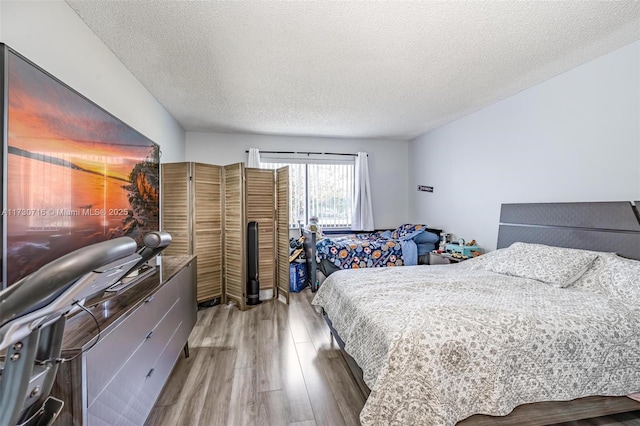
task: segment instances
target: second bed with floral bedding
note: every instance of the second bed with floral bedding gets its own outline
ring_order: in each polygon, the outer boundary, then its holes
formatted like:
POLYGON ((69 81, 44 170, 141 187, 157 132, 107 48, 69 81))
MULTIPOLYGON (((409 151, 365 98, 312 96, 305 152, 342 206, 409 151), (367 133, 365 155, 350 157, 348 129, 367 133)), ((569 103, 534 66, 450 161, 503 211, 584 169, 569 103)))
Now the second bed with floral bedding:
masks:
POLYGON ((418 264, 418 256, 434 249, 439 237, 436 233, 431 232, 423 225, 405 224, 392 231, 352 234, 340 237, 324 238, 318 241, 316 245, 316 254, 325 275, 341 269, 350 269, 373 268, 396 266, 406 266, 418 264))

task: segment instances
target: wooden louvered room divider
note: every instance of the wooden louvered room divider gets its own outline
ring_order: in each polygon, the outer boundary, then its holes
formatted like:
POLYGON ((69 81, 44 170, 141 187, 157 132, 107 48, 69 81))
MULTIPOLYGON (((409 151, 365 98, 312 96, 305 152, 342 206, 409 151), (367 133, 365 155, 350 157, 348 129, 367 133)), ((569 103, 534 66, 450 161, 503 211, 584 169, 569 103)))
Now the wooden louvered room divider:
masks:
POLYGON ((192 163, 193 225, 192 233, 193 239, 193 253, 197 255, 197 277, 198 283, 203 282, 197 288, 197 300, 209 300, 223 296, 222 241, 223 214, 222 207, 222 167, 196 163, 192 163))
POLYGON ((288 225, 288 167, 274 170, 245 168, 243 163, 220 166, 197 163, 162 163, 162 229, 171 233, 173 240, 165 252, 166 255, 197 254, 198 275, 197 292, 197 302, 220 298, 222 303, 232 301, 242 310, 246 309, 246 258, 247 254, 246 229, 248 221, 257 221, 259 228, 259 278, 261 290, 273 290, 274 297, 281 295, 289 303, 288 225))
POLYGON ((224 260, 225 273, 226 295, 228 299, 235 301, 241 310, 246 309, 246 223, 245 200, 244 167, 242 163, 224 166, 225 186, 225 203, 224 207, 225 217, 224 260))
POLYGON ((246 222, 258 222, 259 274, 260 290, 272 289, 275 287, 276 272, 275 263, 276 253, 275 236, 275 175, 273 170, 245 168, 246 186, 246 222))
POLYGON ((289 167, 284 167, 276 170, 276 224, 277 266, 277 291, 286 299, 286 303, 289 303, 290 280, 289 267, 289 171, 289 167))
POLYGON ((163 255, 176 255, 191 254, 191 228, 190 224, 191 212, 191 204, 190 163, 172 163, 161 165, 161 205, 162 221, 161 228, 171 233, 172 241, 170 245, 163 251, 163 255), (170 181, 169 185, 165 184, 170 181))
POLYGON ((196 163, 166 163, 161 166, 162 172, 161 178, 162 182, 161 204, 162 212, 162 229, 172 234, 172 241, 165 251, 163 255, 197 255, 197 301, 200 302, 220 297, 224 302, 222 259, 222 234, 223 222, 222 199, 222 166, 196 163))

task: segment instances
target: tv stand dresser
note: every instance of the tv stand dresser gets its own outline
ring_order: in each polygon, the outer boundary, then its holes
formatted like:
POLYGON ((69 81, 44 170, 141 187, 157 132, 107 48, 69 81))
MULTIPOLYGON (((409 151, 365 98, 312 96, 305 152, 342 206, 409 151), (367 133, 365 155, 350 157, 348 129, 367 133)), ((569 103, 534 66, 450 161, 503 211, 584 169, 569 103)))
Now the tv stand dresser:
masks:
POLYGON ((67 320, 63 344, 62 357, 71 360, 61 364, 51 395, 63 400, 65 404, 62 412, 54 424, 67 426, 100 425, 143 425, 183 349, 187 352, 187 340, 196 320, 196 256, 162 256, 155 272, 121 293, 90 308, 100 326, 100 337, 96 344, 98 332, 95 321, 88 313, 81 311, 67 320))

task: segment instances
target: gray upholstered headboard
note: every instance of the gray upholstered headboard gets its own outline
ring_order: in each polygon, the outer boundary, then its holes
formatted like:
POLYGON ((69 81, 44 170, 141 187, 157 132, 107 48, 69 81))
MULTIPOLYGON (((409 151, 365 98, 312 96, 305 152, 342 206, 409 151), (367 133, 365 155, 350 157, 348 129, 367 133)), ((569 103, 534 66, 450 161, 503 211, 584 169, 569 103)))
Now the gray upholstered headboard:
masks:
POLYGON ((502 204, 497 248, 504 248, 517 241, 537 243, 556 246, 617 253, 622 256, 640 260, 640 201, 636 201, 635 205, 631 202, 594 202, 570 203, 502 204))

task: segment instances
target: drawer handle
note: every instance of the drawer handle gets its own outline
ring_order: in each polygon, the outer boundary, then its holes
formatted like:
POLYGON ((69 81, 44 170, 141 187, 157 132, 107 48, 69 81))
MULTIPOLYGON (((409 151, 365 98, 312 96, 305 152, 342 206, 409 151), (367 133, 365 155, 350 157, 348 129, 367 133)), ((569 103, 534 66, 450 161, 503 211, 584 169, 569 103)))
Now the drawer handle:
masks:
POLYGON ((146 339, 148 339, 153 335, 154 331, 150 331, 146 336, 146 339))
POLYGON ((144 303, 147 303, 151 302, 154 298, 154 296, 151 296, 147 297, 144 301, 144 303))
POLYGON ((146 378, 150 378, 152 375, 154 371, 153 367, 148 373, 146 376, 146 378))

